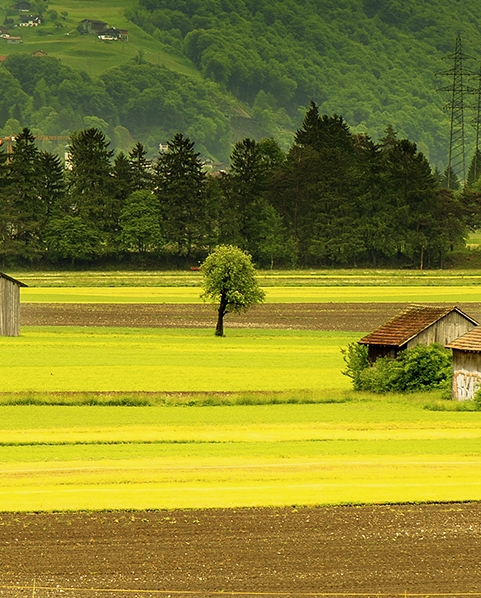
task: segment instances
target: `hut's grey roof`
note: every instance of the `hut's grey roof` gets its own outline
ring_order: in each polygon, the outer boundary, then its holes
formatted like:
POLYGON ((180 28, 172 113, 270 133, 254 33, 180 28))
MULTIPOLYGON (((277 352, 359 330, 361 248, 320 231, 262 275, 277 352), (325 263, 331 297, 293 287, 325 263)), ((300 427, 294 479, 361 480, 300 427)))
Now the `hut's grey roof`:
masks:
POLYGON ((478 322, 463 312, 455 306, 433 306, 413 305, 408 308, 357 342, 361 344, 391 346, 400 347, 438 321, 452 312, 455 311, 477 326, 478 322))
POLYGON ((28 285, 12 277, 11 277, 4 273, 0 272, 0 277, 10 281, 11 282, 19 286, 20 287, 28 287, 28 285))
POLYGON ((476 327, 446 345, 447 348, 456 349, 464 351, 481 352, 481 326, 476 327))

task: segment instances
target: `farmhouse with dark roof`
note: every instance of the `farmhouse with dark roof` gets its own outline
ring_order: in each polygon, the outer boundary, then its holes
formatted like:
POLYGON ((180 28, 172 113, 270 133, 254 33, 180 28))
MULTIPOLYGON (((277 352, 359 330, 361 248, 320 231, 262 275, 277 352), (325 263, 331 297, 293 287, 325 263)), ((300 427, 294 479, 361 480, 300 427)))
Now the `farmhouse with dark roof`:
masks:
POLYGON ((357 342, 368 346, 369 361, 372 363, 380 357, 388 356, 395 358, 399 352, 419 344, 428 345, 432 343, 438 343, 446 345, 477 326, 478 322, 455 306, 435 306, 413 305, 408 308, 357 342))

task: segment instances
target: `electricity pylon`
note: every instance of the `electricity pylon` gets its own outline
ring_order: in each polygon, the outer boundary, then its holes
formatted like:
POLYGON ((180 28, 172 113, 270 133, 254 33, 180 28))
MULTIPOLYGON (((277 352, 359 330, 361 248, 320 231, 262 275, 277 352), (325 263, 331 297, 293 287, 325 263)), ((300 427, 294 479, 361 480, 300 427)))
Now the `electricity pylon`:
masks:
POLYGON ((447 174, 447 186, 451 189, 451 176, 456 175, 464 184, 466 179, 465 137, 464 122, 464 103, 465 94, 475 92, 475 90, 465 84, 463 78, 472 76, 474 74, 463 67, 463 60, 472 58, 462 52, 461 41, 461 35, 459 32, 456 39, 455 49, 454 53, 448 55, 445 59, 453 61, 453 67, 439 74, 453 78, 451 84, 440 89, 440 91, 445 91, 451 93, 451 98, 446 107, 450 112, 450 135, 447 174))

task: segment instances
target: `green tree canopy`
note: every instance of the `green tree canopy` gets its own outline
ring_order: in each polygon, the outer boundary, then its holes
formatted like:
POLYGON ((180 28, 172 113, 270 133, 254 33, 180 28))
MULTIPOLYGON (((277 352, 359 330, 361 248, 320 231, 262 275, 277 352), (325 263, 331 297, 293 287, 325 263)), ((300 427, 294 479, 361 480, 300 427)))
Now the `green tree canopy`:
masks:
POLYGON ((218 245, 209 255, 202 264, 201 269, 204 277, 203 284, 203 292, 201 296, 204 300, 219 303, 217 324, 215 332, 216 336, 224 336, 224 316, 229 313, 239 313, 247 310, 250 306, 264 302, 265 293, 258 285, 251 256, 237 247, 230 245, 218 245))

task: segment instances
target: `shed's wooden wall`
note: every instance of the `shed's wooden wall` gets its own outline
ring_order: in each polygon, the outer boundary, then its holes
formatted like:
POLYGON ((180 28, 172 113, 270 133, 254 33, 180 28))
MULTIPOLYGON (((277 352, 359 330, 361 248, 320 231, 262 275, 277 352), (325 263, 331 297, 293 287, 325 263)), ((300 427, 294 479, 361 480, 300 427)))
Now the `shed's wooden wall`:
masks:
POLYGON ((477 326, 457 312, 453 311, 429 327, 407 343, 406 348, 410 348, 418 344, 428 345, 432 343, 439 343, 444 346, 477 326))
POLYGON ((481 385, 481 353, 464 351, 453 349, 453 398, 460 401, 473 399, 475 393, 481 385))
POLYGON ((0 277, 0 336, 20 336, 20 290, 19 286, 6 278, 0 277))

